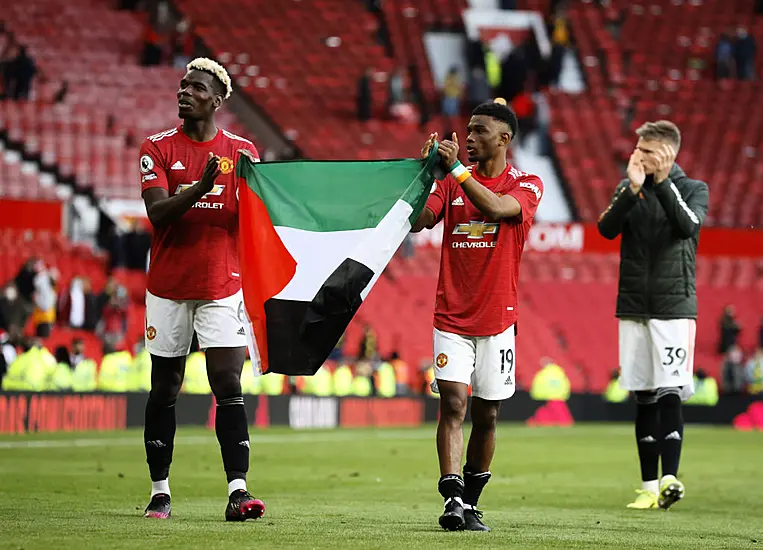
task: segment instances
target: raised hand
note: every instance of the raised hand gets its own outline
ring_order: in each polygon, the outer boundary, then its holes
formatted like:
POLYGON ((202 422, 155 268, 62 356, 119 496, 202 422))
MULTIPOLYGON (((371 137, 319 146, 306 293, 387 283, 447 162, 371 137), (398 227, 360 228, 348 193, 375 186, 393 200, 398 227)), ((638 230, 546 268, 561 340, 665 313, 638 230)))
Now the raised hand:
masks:
POLYGON ((645 181, 646 175, 645 169, 643 163, 643 153, 637 149, 631 154, 626 171, 630 184, 630 188, 634 194, 638 194, 645 181))
POLYGON ((670 144, 662 144, 654 154, 656 161, 654 176, 655 185, 661 183, 667 179, 676 157, 676 151, 670 144))
POLYGON ((421 150, 421 159, 425 159, 429 156, 431 149, 436 141, 438 136, 437 132, 431 134, 425 143, 421 150))
POLYGON ((216 156, 211 152, 209 152, 208 159, 201 178, 198 184, 201 189, 205 191, 205 193, 210 191, 213 189, 215 180, 221 173, 219 166, 220 157, 216 156))
POLYGON ((454 132, 451 140, 444 140, 439 143, 438 153, 442 158, 442 163, 446 169, 449 169, 458 159, 459 148, 457 134, 454 132))

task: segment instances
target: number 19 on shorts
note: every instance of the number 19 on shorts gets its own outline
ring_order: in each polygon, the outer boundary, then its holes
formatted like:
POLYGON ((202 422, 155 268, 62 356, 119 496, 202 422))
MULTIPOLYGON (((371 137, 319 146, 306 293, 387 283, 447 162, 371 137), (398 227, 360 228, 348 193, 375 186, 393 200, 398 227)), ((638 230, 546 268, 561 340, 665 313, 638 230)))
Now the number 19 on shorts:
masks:
POLYGON ((514 353, 514 349, 500 349, 500 368, 501 374, 507 376, 504 385, 513 385, 514 353))

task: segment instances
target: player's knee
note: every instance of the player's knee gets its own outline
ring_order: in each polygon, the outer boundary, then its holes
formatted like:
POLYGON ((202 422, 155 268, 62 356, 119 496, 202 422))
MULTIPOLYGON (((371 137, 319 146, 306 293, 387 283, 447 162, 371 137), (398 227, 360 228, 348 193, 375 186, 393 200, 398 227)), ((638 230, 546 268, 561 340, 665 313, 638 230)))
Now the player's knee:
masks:
POLYGON ((226 398, 232 396, 241 395, 242 391, 240 381, 240 376, 237 372, 230 370, 222 370, 210 374, 209 378, 211 390, 217 399, 226 398))
POLYGON ((182 385, 182 379, 178 376, 176 380, 172 379, 165 379, 154 383, 150 391, 149 397, 153 402, 161 404, 170 404, 176 400, 182 385))
POLYGON ((462 396, 456 393, 445 395, 441 395, 440 399, 441 403, 441 417, 450 420, 460 420, 462 423, 465 416, 467 405, 467 400, 465 396, 462 396))
POLYGON ((496 428, 500 407, 498 404, 484 404, 478 407, 473 400, 472 409, 472 424, 475 429, 482 430, 493 430, 496 428))
POLYGON ((657 391, 651 390, 647 391, 636 391, 635 394, 636 403, 639 405, 652 405, 658 402, 657 391))

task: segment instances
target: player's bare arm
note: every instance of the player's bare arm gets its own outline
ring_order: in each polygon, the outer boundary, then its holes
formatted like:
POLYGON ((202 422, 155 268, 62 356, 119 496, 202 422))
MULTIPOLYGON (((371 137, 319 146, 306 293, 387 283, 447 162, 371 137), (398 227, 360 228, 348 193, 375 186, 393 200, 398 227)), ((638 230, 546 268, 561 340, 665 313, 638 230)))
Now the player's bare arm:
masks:
POLYGON ((143 192, 143 197, 148 217, 154 227, 160 227, 180 219, 197 202, 207 193, 212 190, 216 179, 220 175, 219 162, 220 158, 210 152, 209 157, 200 180, 186 191, 170 197, 168 191, 163 188, 150 188, 143 192))
MULTIPOLYGON (((511 195, 498 196, 471 176, 460 184, 468 198, 486 217, 495 220, 506 218, 511 218, 521 214, 521 204, 511 195)), ((451 140, 445 140, 439 143, 438 152, 441 156, 444 167, 448 170, 458 161, 459 144, 457 135, 454 131, 451 140)))

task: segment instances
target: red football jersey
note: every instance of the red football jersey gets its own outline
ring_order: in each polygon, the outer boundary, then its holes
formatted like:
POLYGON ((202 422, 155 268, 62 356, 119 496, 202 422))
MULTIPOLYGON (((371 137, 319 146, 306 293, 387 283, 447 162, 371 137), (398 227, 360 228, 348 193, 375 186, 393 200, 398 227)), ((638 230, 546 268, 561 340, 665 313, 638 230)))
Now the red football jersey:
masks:
POLYGON ((197 182, 201 177, 210 152, 220 157, 220 174, 216 180, 214 188, 178 220, 163 228, 155 228, 152 241, 147 287, 154 296, 176 300, 215 300, 233 295, 241 288, 238 255, 238 196, 235 166, 239 149, 248 149, 259 159, 256 147, 249 141, 220 128, 215 138, 206 142, 193 141, 178 127, 147 137, 140 150, 140 166, 142 190, 157 187, 167 189, 170 196, 183 192, 197 182))
POLYGON ((434 326, 440 330, 465 336, 489 336, 502 333, 517 321, 517 292, 520 259, 527 236, 543 192, 543 184, 537 176, 522 172, 508 165, 506 169, 499 177, 489 179, 481 176, 470 168, 472 177, 496 194, 511 195, 521 204, 521 215, 496 222, 487 219, 469 200, 460 185, 449 175, 442 181, 437 181, 426 206, 444 223, 441 261, 434 316, 434 326))

